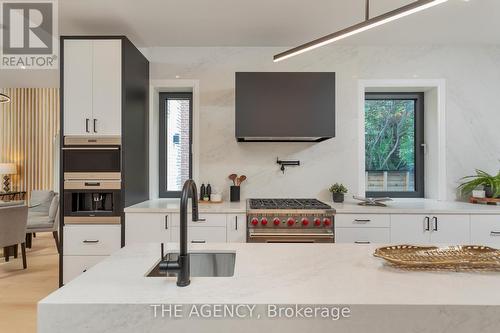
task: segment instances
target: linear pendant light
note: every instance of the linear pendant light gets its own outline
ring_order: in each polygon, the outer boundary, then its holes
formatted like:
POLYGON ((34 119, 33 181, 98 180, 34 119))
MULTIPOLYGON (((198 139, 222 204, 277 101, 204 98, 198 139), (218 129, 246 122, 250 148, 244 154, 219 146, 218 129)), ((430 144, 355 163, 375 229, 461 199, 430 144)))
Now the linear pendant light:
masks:
POLYGON ((292 57, 312 50, 371 29, 384 24, 410 15, 435 6, 448 1, 449 0, 419 0, 394 10, 373 18, 369 18, 369 0, 366 1, 366 20, 360 23, 339 31, 325 36, 299 46, 278 54, 274 56, 274 62, 278 62, 292 57))

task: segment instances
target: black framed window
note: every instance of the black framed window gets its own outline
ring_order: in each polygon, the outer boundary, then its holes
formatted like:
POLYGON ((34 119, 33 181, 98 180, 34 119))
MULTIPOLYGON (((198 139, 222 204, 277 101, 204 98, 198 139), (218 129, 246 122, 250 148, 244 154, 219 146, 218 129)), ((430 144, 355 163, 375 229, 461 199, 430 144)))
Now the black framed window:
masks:
POLYGON ((192 178, 192 93, 188 92, 184 93, 159 93, 159 150, 159 196, 168 198, 179 197, 184 183, 188 179, 192 178))
POLYGON ((366 93, 365 98, 365 163, 366 197, 424 197, 424 93, 366 93))

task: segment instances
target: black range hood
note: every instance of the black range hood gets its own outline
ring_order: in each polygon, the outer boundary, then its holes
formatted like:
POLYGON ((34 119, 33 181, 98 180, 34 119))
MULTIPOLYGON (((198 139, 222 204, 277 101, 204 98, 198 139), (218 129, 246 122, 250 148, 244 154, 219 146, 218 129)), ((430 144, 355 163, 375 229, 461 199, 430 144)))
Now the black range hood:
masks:
POLYGON ((335 73, 329 72, 236 72, 236 91, 236 139, 241 142, 319 142, 335 137, 335 73))

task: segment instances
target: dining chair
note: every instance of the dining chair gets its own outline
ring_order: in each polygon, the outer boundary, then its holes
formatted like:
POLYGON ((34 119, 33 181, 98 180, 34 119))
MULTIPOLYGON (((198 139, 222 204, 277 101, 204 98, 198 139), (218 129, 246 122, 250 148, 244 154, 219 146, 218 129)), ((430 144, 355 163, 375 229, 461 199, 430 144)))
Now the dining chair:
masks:
POLYGON ((27 223, 28 207, 24 205, 20 206, 16 206, 0 207, 0 247, 4 247, 4 253, 6 261, 9 261, 10 249, 11 247, 15 247, 15 252, 14 257, 17 258, 17 245, 21 244, 23 266, 23 270, 27 268, 26 255, 26 248, 25 239, 27 223))

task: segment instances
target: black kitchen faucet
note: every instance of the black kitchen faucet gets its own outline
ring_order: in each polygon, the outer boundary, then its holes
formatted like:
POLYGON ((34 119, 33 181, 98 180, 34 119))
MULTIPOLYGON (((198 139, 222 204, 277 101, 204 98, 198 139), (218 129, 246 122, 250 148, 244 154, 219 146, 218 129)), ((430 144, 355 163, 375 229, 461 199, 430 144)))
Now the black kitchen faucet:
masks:
POLYGON ((177 286, 182 287, 188 286, 190 283, 190 259, 187 250, 187 234, 188 230, 187 215, 187 209, 189 197, 192 199, 192 220, 196 222, 203 221, 205 219, 200 219, 198 211, 197 188, 196 184, 193 180, 189 179, 183 185, 180 202, 180 252, 177 260, 163 260, 163 245, 162 248, 162 257, 159 266, 160 271, 177 273, 177 286))

